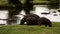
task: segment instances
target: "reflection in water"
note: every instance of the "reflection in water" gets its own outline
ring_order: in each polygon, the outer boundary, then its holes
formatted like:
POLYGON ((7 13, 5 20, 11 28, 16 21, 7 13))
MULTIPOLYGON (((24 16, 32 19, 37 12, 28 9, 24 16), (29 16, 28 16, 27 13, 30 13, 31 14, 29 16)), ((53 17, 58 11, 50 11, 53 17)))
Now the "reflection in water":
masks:
POLYGON ((7 19, 8 17, 8 11, 6 10, 0 10, 0 24, 6 24, 7 21, 5 20, 1 20, 3 19, 7 19))
POLYGON ((52 21, 55 22, 60 22, 60 15, 58 14, 60 14, 56 9, 52 9, 50 10, 45 6, 43 6, 39 7, 41 6, 36 6, 35 11, 35 13, 41 17, 46 17, 52 21), (49 14, 40 14, 44 12, 47 13, 51 13, 49 14), (52 13, 55 12, 57 13, 52 13), (54 16, 55 15, 57 16, 54 16))
MULTIPOLYGON (((35 5, 34 8, 35 6, 35 10, 30 12, 38 15, 41 17, 47 17, 49 19, 54 22, 60 22, 60 12, 59 12, 55 9, 53 9, 49 10, 45 4, 45 6, 43 5, 35 5), (42 13, 50 13, 48 14, 40 14, 42 13), (56 16, 54 16, 54 14, 58 15, 56 16), (54 12, 55 12, 56 13, 54 13, 54 12)), ((8 11, 6 10, 7 11, 3 10, 1 11, 0 12, 0 19, 7 19, 8 17, 7 18, 8 14, 8 11)), ((18 22, 17 20, 18 23, 16 24, 19 24, 21 19, 24 17, 21 15, 15 15, 19 17, 18 22)), ((0 20, 0 24, 6 24, 6 20, 2 21, 4 20, 0 20)), ((25 15, 24 10, 22 10, 21 14, 25 15)))

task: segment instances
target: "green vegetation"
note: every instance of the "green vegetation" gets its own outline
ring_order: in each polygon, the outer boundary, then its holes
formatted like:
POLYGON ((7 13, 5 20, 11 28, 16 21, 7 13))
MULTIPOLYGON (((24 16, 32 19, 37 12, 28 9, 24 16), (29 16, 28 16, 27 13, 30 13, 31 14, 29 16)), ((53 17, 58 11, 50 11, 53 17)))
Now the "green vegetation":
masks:
POLYGON ((8 4, 8 0, 0 0, 0 5, 3 5, 8 4))
MULTIPOLYGON (((48 4, 48 1, 46 0, 33 0, 34 3, 38 3, 47 2, 48 4)), ((0 0, 0 5, 3 5, 8 4, 8 0, 0 0)), ((19 0, 23 3, 24 3, 25 0, 19 0)))
POLYGON ((47 27, 36 25, 30 25, 32 26, 28 25, 11 25, 0 27, 0 34, 60 34, 60 23, 56 23, 58 22, 54 23, 53 22, 53 27, 47 27))

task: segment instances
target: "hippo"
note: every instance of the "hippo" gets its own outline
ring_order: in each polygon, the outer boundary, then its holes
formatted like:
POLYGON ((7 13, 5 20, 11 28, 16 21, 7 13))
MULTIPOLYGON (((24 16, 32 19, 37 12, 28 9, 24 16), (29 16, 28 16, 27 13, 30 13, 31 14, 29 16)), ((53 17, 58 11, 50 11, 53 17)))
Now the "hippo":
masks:
MULTIPOLYGON (((20 23, 22 25, 26 22, 28 22, 29 19, 29 23, 30 25, 30 19, 31 21, 35 19, 35 20, 40 18, 38 15, 34 14, 28 14, 26 15, 22 18, 22 19, 20 23), (32 18, 32 19, 31 20, 31 18, 32 18)), ((28 23, 27 23, 27 24, 28 24, 28 23)))
POLYGON ((26 19, 27 25, 38 25, 38 19, 34 17, 29 17, 26 19))
POLYGON ((40 17, 38 23, 38 25, 45 25, 45 27, 50 26, 48 27, 52 27, 52 23, 49 19, 44 17, 40 17))

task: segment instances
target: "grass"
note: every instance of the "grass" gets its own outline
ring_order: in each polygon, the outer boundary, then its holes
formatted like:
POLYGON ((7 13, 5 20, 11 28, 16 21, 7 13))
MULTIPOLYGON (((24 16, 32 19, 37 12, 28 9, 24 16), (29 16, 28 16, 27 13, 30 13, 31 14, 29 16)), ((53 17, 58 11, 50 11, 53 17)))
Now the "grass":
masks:
POLYGON ((53 27, 47 27, 36 25, 33 26, 32 24, 32 26, 28 25, 11 25, 0 27, 0 34, 60 34, 60 23, 53 23, 53 27))

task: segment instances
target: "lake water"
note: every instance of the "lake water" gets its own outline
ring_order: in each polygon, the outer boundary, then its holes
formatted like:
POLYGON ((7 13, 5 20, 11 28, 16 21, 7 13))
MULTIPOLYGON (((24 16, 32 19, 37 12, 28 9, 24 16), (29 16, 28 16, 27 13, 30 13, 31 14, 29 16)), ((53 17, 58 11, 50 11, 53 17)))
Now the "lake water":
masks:
MULTIPOLYGON (((60 22, 60 12, 59 12, 55 9, 50 9, 50 10, 46 7, 48 6, 42 5, 35 5, 34 8, 35 8, 34 11, 32 11, 30 12, 38 15, 41 17, 45 17, 49 19, 53 22, 60 22), (48 14, 40 14, 42 13, 50 13, 48 14), (52 12, 57 12, 55 13, 52 12), (54 17, 54 15, 55 15, 55 16, 54 17)), ((7 19, 8 17, 7 18, 8 14, 8 10, 0 10, 0 19, 7 19)), ((21 19, 24 17, 21 15, 17 15, 20 19, 17 21, 17 24, 19 24, 21 19), (22 18, 20 18, 20 17, 21 17, 22 18)), ((0 20, 0 24, 6 24, 6 20, 0 20)), ((23 11, 22 9, 21 14, 25 15, 24 10, 23 11)))

